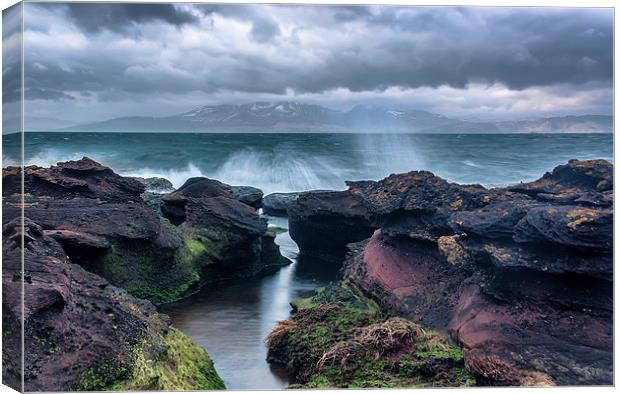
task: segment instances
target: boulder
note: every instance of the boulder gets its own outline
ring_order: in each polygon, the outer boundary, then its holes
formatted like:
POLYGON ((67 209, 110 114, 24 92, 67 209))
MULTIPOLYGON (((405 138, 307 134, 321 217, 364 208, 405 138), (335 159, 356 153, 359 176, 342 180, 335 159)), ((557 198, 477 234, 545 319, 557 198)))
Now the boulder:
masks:
POLYGON ((275 193, 269 194, 263 198, 263 213, 273 216, 282 217, 286 217, 288 208, 294 203, 301 194, 308 194, 328 192, 333 191, 331 190, 316 189, 318 190, 312 190, 301 192, 275 193))
MULTIPOLYGON (((49 168, 45 168, 34 166, 24 167, 24 193, 48 197, 55 199, 67 200, 79 197, 104 200, 110 202, 137 202, 141 199, 140 194, 145 191, 145 186, 134 179, 121 176, 115 173, 111 169, 100 164, 86 157, 77 161, 70 161, 58 164, 49 168)), ((10 177, 11 169, 7 169, 6 175, 10 177)))
POLYGON ((254 187, 248 186, 232 186, 232 193, 234 198, 244 203, 257 209, 262 207, 263 192, 259 189, 254 187))
POLYGON ((271 270, 275 267, 291 263, 288 259, 276 255, 274 247, 262 240, 267 231, 267 221, 260 217, 255 208, 238 200, 234 195, 232 187, 217 181, 206 178, 191 178, 179 189, 162 197, 162 213, 183 232, 191 248, 190 253, 195 264, 201 267, 203 280, 208 280, 247 277, 271 270), (262 253, 263 243, 269 248, 271 253, 262 253))
POLYGON ((292 192, 294 193, 272 193, 265 196, 262 203, 263 212, 268 215, 286 217, 288 207, 292 205, 298 197, 300 193, 292 192))
POLYGON ((362 197, 348 191, 328 191, 322 192, 302 193, 288 209, 290 235, 300 248, 301 254, 312 255, 328 261, 341 261, 346 251, 346 244, 360 241, 369 237, 373 233, 372 215, 368 205, 362 197))

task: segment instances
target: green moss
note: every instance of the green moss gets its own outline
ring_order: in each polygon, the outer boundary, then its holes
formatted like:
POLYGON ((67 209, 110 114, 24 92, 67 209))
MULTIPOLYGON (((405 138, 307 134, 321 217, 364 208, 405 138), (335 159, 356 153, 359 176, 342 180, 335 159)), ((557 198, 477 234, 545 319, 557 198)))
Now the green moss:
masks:
POLYGON ((214 369, 213 364, 206 352, 177 329, 171 327, 162 340, 165 350, 154 360, 150 359, 138 347, 134 351, 134 367, 130 378, 114 385, 111 389, 124 391, 143 390, 204 390, 225 389, 223 382, 214 369))
POLYGON ((200 287, 208 278, 204 277, 205 267, 219 260, 223 252, 217 244, 225 234, 220 228, 210 227, 199 230, 183 230, 175 229, 183 239, 183 245, 175 250, 160 248, 154 248, 151 242, 137 240, 113 242, 109 251, 96 262, 94 267, 86 268, 104 277, 117 286, 125 288, 130 294, 136 297, 147 299, 157 305, 174 301, 184 296, 192 290, 200 287))
POLYGON ((440 360, 451 360, 455 362, 463 362, 463 354, 461 349, 457 347, 448 347, 446 348, 439 348, 433 349, 429 351, 422 351, 414 353, 416 356, 422 358, 430 358, 440 360))
POLYGON ((225 388, 223 382, 215 370, 212 362, 207 353, 184 334, 171 326, 167 333, 160 338, 163 349, 156 356, 151 356, 144 350, 150 345, 144 341, 132 348, 130 362, 121 363, 116 360, 107 360, 98 367, 87 370, 82 376, 78 385, 77 389, 81 391, 124 391, 147 390, 212 390, 225 388))
POLYGON ((331 285, 317 291, 314 297, 298 304, 298 310, 289 323, 279 326, 278 334, 268 341, 270 354, 277 360, 287 360, 288 369, 294 373, 296 382, 305 388, 436 387, 454 387, 475 385, 475 381, 465 368, 462 350, 451 342, 447 336, 431 330, 424 329, 414 323, 384 315, 374 304, 348 286, 331 285), (411 332, 409 339, 392 342, 381 332, 387 328, 393 332, 411 332))
POLYGON ((476 381, 474 376, 464 367, 458 367, 456 368, 455 369, 455 374, 461 386, 472 386, 476 385, 476 381))
POLYGON ((130 375, 130 365, 113 358, 111 359, 103 360, 98 366, 90 368, 82 374, 76 388, 76 391, 104 391, 112 389, 116 382, 127 379, 130 375))
POLYGON ((196 256, 200 255, 206 251, 206 249, 205 245, 201 242, 191 238, 187 238, 186 245, 192 255, 196 256))

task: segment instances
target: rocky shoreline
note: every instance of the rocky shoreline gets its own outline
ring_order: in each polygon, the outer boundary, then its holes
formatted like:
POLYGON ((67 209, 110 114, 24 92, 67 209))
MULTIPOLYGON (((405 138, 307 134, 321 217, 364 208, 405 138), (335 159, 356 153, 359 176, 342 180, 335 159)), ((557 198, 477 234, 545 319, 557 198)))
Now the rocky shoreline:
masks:
POLYGON ((224 388, 206 352, 171 325, 167 316, 158 314, 153 306, 178 300, 213 282, 260 275, 290 263, 280 253, 266 222, 251 204, 256 202, 256 190, 235 188, 207 178, 191 178, 180 188, 165 194, 154 193, 146 189, 171 189, 166 180, 125 178, 88 157, 47 168, 32 166, 23 169, 24 189, 22 194, 20 168, 12 167, 3 169, 3 253, 5 263, 3 273, 3 316, 5 347, 3 358, 5 383, 17 388, 21 387, 20 354, 21 279, 20 256, 22 233, 24 238, 25 264, 24 278, 25 300, 25 391, 135 389, 150 390, 213 389, 224 388), (23 208, 25 225, 22 230, 20 219, 23 208))
POLYGON ((380 181, 347 182, 348 191, 317 191, 263 196, 261 190, 247 186, 232 186, 207 178, 190 178, 177 191, 163 178, 126 178, 88 158, 47 167, 3 168, 3 283, 4 381, 20 389, 21 239, 24 243, 25 333, 25 390, 191 390, 225 388, 206 352, 170 324, 168 317, 157 312, 155 306, 181 299, 214 282, 265 274, 291 262, 283 257, 258 209, 277 215, 288 215, 290 235, 299 247, 301 260, 342 267, 342 281, 319 290, 313 298, 293 302, 296 311, 289 320, 280 322, 268 339, 268 361, 286 365, 297 381, 290 387, 361 387, 612 384, 613 288, 613 166, 605 161, 570 161, 533 182, 495 189, 450 183, 425 171, 395 174, 380 181))
MULTIPOLYGON (((613 166, 604 160, 584 161, 572 160, 533 182, 489 190, 479 185, 455 185, 424 171, 392 175, 380 181, 348 182, 348 191, 302 194, 288 209, 291 236, 300 247, 300 254, 321 258, 325 264, 343 264, 343 284, 354 297, 378 304, 378 321, 397 315, 421 330, 432 330, 462 351, 463 365, 478 385, 611 385, 613 380, 613 166)), ((365 325, 350 321, 334 326, 324 310, 351 307, 341 299, 314 301, 296 303, 297 314, 274 330, 269 340, 271 361, 286 364, 304 387, 368 387, 400 385, 428 386, 457 384, 455 372, 441 372, 453 378, 442 381, 428 376, 402 374, 403 363, 423 371, 443 360, 440 353, 419 357, 429 343, 410 341, 391 351, 399 355, 359 363, 355 377, 346 365, 359 339, 338 333, 364 330, 365 325), (319 330, 327 341, 316 355, 295 345, 300 337, 313 337, 308 327, 319 330), (315 365, 311 368, 299 368, 300 361, 315 365), (382 360, 384 369, 376 371, 377 360, 382 360)))

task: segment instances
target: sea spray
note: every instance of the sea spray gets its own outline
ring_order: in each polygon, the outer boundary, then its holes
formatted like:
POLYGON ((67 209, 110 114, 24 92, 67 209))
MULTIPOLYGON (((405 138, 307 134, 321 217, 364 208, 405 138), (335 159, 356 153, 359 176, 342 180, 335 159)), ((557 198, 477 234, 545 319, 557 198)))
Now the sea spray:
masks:
POLYGON ((363 164, 365 173, 366 172, 370 175, 368 178, 376 180, 381 179, 393 173, 397 173, 408 172, 414 170, 424 169, 424 160, 422 155, 418 150, 411 135, 401 134, 385 134, 361 134, 357 135, 357 141, 359 157, 359 163, 363 164))
POLYGON ((213 173, 212 177, 226 183, 234 185, 248 185, 261 188, 265 193, 301 191, 316 189, 345 189, 344 182, 350 173, 347 169, 338 164, 336 160, 316 155, 304 155, 301 150, 294 153, 278 149, 270 151, 259 151, 252 149, 242 149, 231 154, 223 164, 213 173))
POLYGON ((161 177, 169 180, 175 188, 178 188, 184 184, 187 179, 194 177, 207 177, 199 167, 192 163, 190 163, 184 168, 169 169, 141 168, 133 170, 122 170, 118 172, 122 175, 127 176, 147 178, 152 177, 161 177))

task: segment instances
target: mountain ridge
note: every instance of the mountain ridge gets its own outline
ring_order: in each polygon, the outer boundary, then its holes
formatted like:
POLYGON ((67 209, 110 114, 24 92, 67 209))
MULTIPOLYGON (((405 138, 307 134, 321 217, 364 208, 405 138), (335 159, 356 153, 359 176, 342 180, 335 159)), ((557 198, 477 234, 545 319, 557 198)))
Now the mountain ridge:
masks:
POLYGON ((267 133, 290 132, 357 133, 383 132, 406 133, 548 133, 559 132, 574 133, 578 132, 599 133, 613 133, 613 117, 605 115, 575 115, 548 117, 526 120, 487 122, 462 120, 418 109, 401 109, 384 106, 365 104, 357 105, 346 111, 337 110, 314 104, 308 104, 292 101, 281 101, 271 102, 259 101, 242 104, 205 105, 180 114, 162 117, 142 116, 120 117, 99 122, 87 123, 59 129, 65 131, 122 131, 145 132, 169 131, 186 132, 260 132, 267 133))

